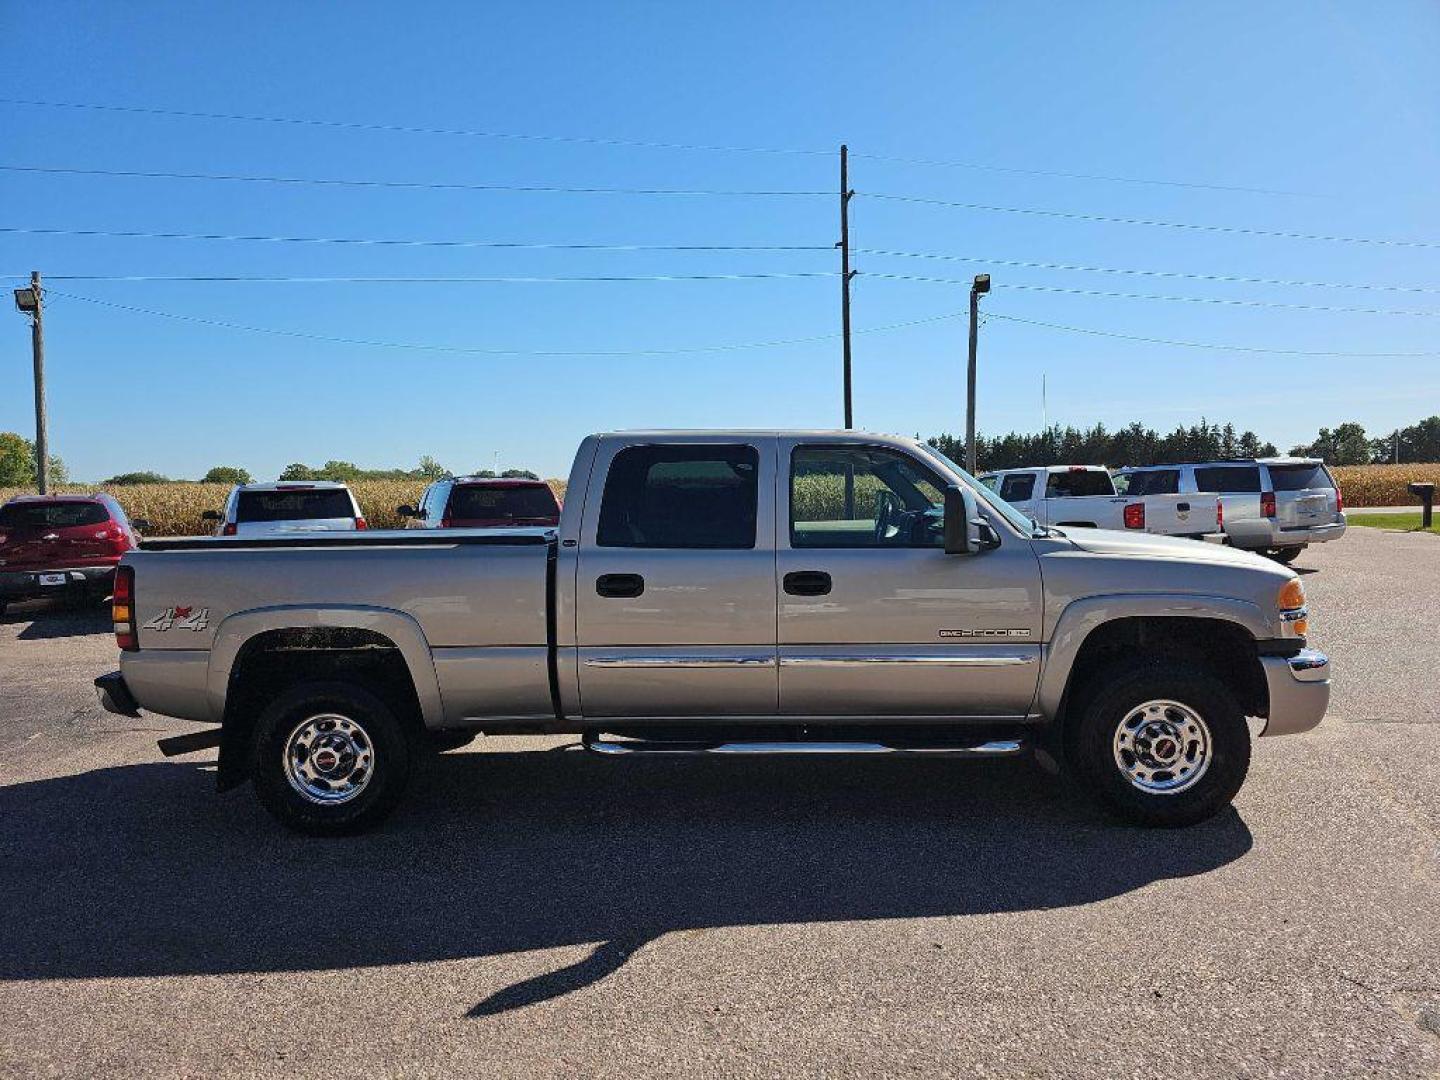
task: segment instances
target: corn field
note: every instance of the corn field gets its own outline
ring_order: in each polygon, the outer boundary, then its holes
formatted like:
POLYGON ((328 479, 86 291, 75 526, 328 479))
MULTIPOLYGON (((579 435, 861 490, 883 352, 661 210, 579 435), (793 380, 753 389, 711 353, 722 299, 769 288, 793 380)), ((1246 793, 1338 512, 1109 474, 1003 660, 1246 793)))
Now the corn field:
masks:
MULTIPOLYGON (((149 536, 205 535, 213 530, 200 516, 207 509, 221 510, 230 489, 228 485, 177 482, 106 487, 102 485, 64 485, 56 488, 57 493, 88 493, 101 490, 114 495, 132 518, 143 518, 150 522, 149 536)), ((1440 484, 1440 464, 1342 466, 1330 468, 1349 507, 1419 504, 1406 490, 1406 484, 1422 480, 1440 484)), ((415 480, 359 480, 350 485, 371 528, 398 528, 403 523, 395 511, 399 505, 416 503, 427 482, 415 480)), ((844 517, 843 490, 836 476, 819 475, 798 477, 795 486, 796 519, 810 521, 837 520, 844 517)), ((861 518, 871 513, 880 483, 875 477, 861 475, 855 480, 856 512, 861 518)), ((33 488, 0 488, 0 503, 14 495, 33 492, 33 488)), ((546 482, 563 499, 567 482, 552 478, 546 482)))
MULTIPOLYGON (((63 485, 55 488, 56 493, 82 494, 103 491, 115 496, 131 518, 142 518, 151 523, 147 535, 156 536, 206 535, 213 531, 213 523, 203 522, 200 515, 207 510, 222 510, 230 490, 230 485, 194 483, 157 483, 107 487, 103 485, 63 485)), ((403 523, 395 509, 402 504, 414 505, 427 485, 424 480, 360 480, 349 483, 371 528, 399 528, 403 523)), ((0 503, 17 494, 33 493, 34 488, 0 488, 0 503)), ((551 479, 549 484, 562 499, 566 482, 551 479)))

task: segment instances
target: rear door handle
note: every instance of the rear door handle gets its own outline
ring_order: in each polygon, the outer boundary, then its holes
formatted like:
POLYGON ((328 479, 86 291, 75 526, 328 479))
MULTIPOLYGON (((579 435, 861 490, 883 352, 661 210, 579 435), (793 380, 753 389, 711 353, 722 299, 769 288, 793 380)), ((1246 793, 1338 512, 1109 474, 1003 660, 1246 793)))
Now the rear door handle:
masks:
POLYGON ((783 580, 783 589, 787 594, 799 596, 820 596, 829 594, 832 587, 832 580, 829 573, 818 571, 797 571, 785 574, 783 580))
POLYGON ((603 574, 596 579, 596 591, 599 596, 611 598, 633 598, 641 596, 644 591, 644 578, 638 574, 618 573, 620 574, 603 574))

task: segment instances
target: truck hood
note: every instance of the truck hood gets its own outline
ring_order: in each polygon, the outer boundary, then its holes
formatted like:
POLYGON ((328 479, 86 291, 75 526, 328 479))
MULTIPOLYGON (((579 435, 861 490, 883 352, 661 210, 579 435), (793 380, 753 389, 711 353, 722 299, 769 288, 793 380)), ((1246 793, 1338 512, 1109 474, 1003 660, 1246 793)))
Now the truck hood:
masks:
POLYGON ((1168 558, 1194 563, 1237 566, 1279 572, 1279 576, 1288 577, 1290 572, 1260 555, 1216 543, 1133 532, 1066 527, 1062 531, 1075 547, 1092 554, 1152 558, 1168 558))

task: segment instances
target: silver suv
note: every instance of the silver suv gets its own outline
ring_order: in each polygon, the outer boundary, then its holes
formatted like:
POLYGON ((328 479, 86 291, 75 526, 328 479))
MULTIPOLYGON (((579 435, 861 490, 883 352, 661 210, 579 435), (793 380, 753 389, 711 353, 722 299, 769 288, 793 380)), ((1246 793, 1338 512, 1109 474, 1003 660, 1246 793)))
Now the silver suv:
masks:
POLYGON ((258 537, 282 535, 292 533, 364 530, 367 525, 357 501, 347 485, 341 482, 316 480, 312 481, 284 481, 239 485, 232 489, 223 512, 205 511, 201 519, 215 524, 215 534, 219 536, 258 537))
POLYGON ((1321 458, 1274 457, 1135 467, 1116 471, 1114 479, 1118 491, 1129 496, 1210 492, 1219 493, 1224 532, 1229 545, 1263 553, 1289 564, 1307 545, 1337 539, 1346 528, 1342 496, 1321 458))

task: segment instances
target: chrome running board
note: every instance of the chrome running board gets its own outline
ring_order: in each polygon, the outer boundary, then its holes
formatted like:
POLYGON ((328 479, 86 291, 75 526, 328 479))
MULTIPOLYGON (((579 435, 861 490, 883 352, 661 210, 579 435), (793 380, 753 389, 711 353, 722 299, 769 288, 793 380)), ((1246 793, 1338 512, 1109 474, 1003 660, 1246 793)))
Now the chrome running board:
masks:
POLYGON ((602 733, 588 732, 581 737, 584 750, 603 755, 663 754, 673 755, 726 754, 781 755, 788 754, 821 755, 891 754, 985 758, 1007 757, 1021 754, 1027 748, 1021 740, 990 740, 970 744, 894 745, 876 742, 801 741, 791 742, 765 742, 678 740, 606 739, 602 733))

